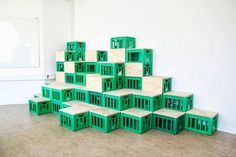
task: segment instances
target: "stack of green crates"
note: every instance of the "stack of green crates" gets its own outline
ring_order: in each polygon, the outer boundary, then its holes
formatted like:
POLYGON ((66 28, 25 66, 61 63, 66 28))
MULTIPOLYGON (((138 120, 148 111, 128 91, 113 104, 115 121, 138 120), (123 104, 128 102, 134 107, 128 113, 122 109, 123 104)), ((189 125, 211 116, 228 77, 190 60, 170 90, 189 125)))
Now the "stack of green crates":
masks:
POLYGON ((207 135, 211 135, 217 130, 218 122, 218 113, 201 110, 194 108, 194 97, 192 93, 172 91, 172 77, 153 76, 153 49, 148 49, 136 48, 136 40, 134 37, 125 36, 121 37, 114 37, 110 39, 110 45, 111 51, 99 50, 86 51, 86 42, 73 41, 66 43, 66 51, 61 51, 56 53, 56 82, 48 83, 42 86, 42 94, 35 94, 33 98, 29 100, 29 111, 35 115, 41 115, 49 113, 55 113, 59 118, 59 125, 74 132, 75 131, 90 127, 106 133, 113 131, 120 128, 136 133, 141 134, 153 129, 176 135, 185 129, 191 131, 207 135), (115 55, 116 51, 121 54, 124 54, 121 62, 110 61, 109 54, 115 55), (132 73, 132 70, 136 70, 140 73, 132 73))
POLYGON ((126 50, 126 54, 125 58, 127 63, 142 63, 143 67, 143 76, 152 76, 153 68, 153 50, 151 49, 128 49, 126 50))

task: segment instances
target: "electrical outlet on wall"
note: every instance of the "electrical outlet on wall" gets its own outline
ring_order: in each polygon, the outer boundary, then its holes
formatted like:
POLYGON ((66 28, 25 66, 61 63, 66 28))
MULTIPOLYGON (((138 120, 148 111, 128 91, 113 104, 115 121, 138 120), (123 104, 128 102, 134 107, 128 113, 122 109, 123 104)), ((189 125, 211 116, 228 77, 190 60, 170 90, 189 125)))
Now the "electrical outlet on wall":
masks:
POLYGON ((55 80, 55 73, 47 73, 49 74, 45 74, 45 79, 48 80, 55 80))

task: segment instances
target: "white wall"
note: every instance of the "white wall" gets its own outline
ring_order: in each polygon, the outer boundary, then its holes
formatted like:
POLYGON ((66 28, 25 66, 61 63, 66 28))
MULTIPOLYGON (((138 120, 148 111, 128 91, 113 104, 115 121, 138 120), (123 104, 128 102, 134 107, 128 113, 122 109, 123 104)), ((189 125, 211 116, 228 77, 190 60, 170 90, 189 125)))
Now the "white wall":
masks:
POLYGON ((43 30, 44 34, 43 41, 44 48, 45 74, 55 74, 56 69, 55 56, 55 52, 59 50, 64 50, 66 45, 66 42, 72 40, 73 33, 72 30, 73 4, 73 0, 43 0, 43 17, 44 25, 43 30))
MULTIPOLYGON (((27 18, 31 18, 38 17, 40 25, 40 51, 41 63, 39 68, 23 68, 25 69, 16 68, 6 69, 0 68, 0 80, 7 80, 5 81, 0 81, 0 104, 13 104, 26 103, 28 99, 33 96, 33 94, 41 92, 41 86, 46 75, 48 74, 53 75, 55 72, 55 59, 54 55, 56 50, 64 50, 66 41, 71 40, 72 32, 72 20, 71 22, 72 14, 72 0, 19 0, 0 0, 0 17, 27 18)), ((23 57, 18 59, 24 59, 23 57)))
POLYGON ((219 112, 220 117, 219 122, 219 129, 227 132, 236 133, 236 110, 235 108, 236 102, 234 97, 236 89, 236 30, 236 0, 147 0, 143 1, 131 0, 76 0, 75 13, 75 37, 79 40, 85 40, 89 49, 109 49, 109 38, 113 36, 120 36, 127 35, 137 37, 137 46, 142 47, 153 48, 156 52, 154 60, 154 68, 155 74, 173 76, 173 90, 186 91, 193 92, 195 96, 194 106, 198 108, 219 112))

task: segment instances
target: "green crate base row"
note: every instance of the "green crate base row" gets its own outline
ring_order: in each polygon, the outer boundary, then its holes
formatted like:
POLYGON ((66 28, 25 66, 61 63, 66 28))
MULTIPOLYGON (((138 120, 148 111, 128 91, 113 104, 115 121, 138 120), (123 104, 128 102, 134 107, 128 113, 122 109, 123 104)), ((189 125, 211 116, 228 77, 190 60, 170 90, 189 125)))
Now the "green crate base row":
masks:
MULTIPOLYGON (((46 98, 51 99, 56 103, 57 101, 62 102, 70 101, 75 100, 84 102, 113 109, 119 111, 133 107, 149 111, 155 111, 162 108, 165 108, 173 110, 185 112, 193 108, 193 95, 190 93, 176 92, 172 92, 174 91, 164 93, 138 90, 134 89, 125 88, 109 91, 104 92, 92 90, 90 90, 85 86, 76 85, 64 83, 50 83, 42 87, 42 96, 46 98)), ((95 87, 98 88, 98 86, 95 87)))
POLYGON ((212 135, 216 131, 217 125, 218 114, 195 109, 190 110, 186 113, 167 109, 160 109, 154 112, 147 111, 135 108, 132 108, 121 111, 112 110, 107 108, 97 106, 82 102, 77 101, 73 101, 65 102, 60 104, 54 109, 55 102, 45 98, 35 98, 29 100, 29 108, 31 113, 38 115, 46 114, 52 112, 59 117, 59 122, 60 126, 64 127, 72 131, 75 131, 90 127, 94 128, 102 132, 108 133, 117 129, 124 129, 136 133, 141 134, 152 129, 162 131, 176 135, 180 132, 185 129, 208 135, 212 135))
POLYGON ((136 133, 141 134, 152 129, 165 132, 176 135, 185 129, 191 131, 207 135, 211 135, 217 130, 218 120, 218 113, 206 111, 194 108, 194 98, 193 93, 172 91, 172 78, 164 76, 153 76, 153 49, 136 47, 136 38, 125 36, 111 38, 110 43, 110 50, 86 50, 86 43, 78 41, 67 42, 65 51, 60 51, 56 52, 56 82, 45 83, 42 87, 42 94, 36 94, 33 98, 29 100, 29 111, 34 115, 40 115, 52 113, 58 116, 60 126, 75 131, 90 127, 106 133, 112 132, 117 129, 122 129, 136 133))

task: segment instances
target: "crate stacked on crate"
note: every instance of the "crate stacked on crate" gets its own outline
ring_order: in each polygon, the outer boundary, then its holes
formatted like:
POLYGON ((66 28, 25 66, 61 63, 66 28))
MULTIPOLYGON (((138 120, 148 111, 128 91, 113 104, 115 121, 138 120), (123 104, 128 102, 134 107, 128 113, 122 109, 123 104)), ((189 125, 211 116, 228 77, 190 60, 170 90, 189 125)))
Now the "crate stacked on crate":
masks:
POLYGON ((178 134, 184 129, 208 135, 212 135, 217 129, 218 114, 193 108, 193 94, 191 93, 172 91, 172 78, 165 76, 153 76, 153 49, 145 48, 136 48, 136 39, 133 37, 115 37, 110 39, 110 50, 86 50, 86 46, 85 42, 73 41, 75 42, 67 42, 67 50, 56 52, 56 82, 48 83, 42 86, 42 94, 35 94, 33 98, 29 100, 29 111, 36 115, 51 113, 59 116, 59 125, 72 131, 77 131, 89 127, 91 127, 106 133, 113 131, 120 128, 136 133, 141 134, 151 129, 173 134, 178 134))

